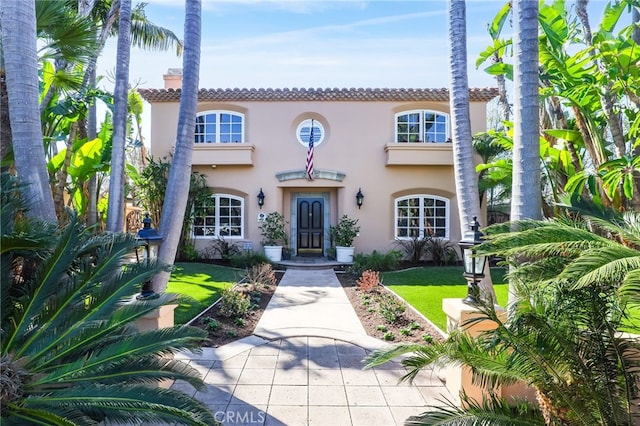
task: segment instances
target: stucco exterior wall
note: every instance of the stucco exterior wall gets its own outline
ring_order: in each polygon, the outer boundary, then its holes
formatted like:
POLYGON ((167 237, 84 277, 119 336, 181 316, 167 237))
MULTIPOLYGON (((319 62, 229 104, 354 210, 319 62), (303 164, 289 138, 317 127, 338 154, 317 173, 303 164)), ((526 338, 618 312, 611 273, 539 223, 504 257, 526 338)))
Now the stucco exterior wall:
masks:
MULTIPOLYGON (((251 241, 255 250, 261 249, 258 216, 260 212, 280 211, 288 219, 295 218, 295 198, 299 196, 323 196, 330 221, 325 227, 336 223, 339 217, 345 214, 358 219, 361 228, 359 237, 355 240, 356 252, 384 251, 394 248, 394 198, 411 194, 427 194, 445 197, 450 200, 449 236, 454 242, 460 239, 459 223, 454 181, 451 144, 394 144, 395 112, 417 109, 428 109, 448 113, 448 102, 425 102, 293 101, 245 101, 241 102, 200 102, 197 111, 230 110, 245 114, 244 144, 195 144, 193 169, 205 174, 212 191, 244 197, 244 240, 251 241), (315 169, 344 173, 343 181, 319 178, 310 181, 303 178, 280 181, 276 175, 283 172, 305 169, 307 148, 296 139, 296 129, 301 121, 312 118, 321 123, 325 130, 324 140, 315 146, 315 169), (365 196, 362 208, 358 209, 355 196, 360 188, 365 196), (256 196, 261 188, 266 196, 263 208, 259 208, 256 196), (392 151, 398 145, 411 146, 402 152, 392 151)), ((177 102, 158 102, 151 105, 151 153, 155 158, 167 156, 174 146, 179 106, 177 102)), ((485 102, 472 102, 471 107, 471 121, 473 133, 485 130, 486 106, 485 102)), ((211 243, 210 239, 196 238, 196 248, 202 250, 211 243)), ((296 226, 290 222, 289 234, 296 226)))

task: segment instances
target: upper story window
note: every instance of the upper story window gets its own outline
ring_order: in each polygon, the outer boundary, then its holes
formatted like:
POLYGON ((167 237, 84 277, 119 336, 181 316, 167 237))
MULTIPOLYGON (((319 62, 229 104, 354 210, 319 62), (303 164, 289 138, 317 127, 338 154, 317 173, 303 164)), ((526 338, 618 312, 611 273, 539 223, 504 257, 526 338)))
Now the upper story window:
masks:
POLYGON ((449 115, 441 112, 426 110, 413 110, 401 112, 395 115, 396 131, 396 142, 401 143, 419 143, 423 142, 432 143, 441 143, 449 141, 449 115))
POLYGON ((194 218, 192 228, 192 234, 197 237, 226 238, 243 238, 244 234, 244 199, 236 196, 224 194, 216 194, 211 196, 207 202, 196 206, 194 209, 194 218))
POLYGON ((313 130, 313 137, 314 147, 322 143, 324 139, 325 134, 325 130, 322 124, 318 120, 306 119, 297 126, 296 134, 298 142, 307 147, 310 139, 312 135, 312 128, 313 130))
POLYGON ((428 195, 410 195, 395 199, 395 238, 402 239, 431 237, 444 238, 449 238, 449 200, 443 197, 428 195))
POLYGON ((244 115, 233 111, 208 111, 197 114, 196 118, 195 137, 195 143, 240 143, 244 142, 244 115))

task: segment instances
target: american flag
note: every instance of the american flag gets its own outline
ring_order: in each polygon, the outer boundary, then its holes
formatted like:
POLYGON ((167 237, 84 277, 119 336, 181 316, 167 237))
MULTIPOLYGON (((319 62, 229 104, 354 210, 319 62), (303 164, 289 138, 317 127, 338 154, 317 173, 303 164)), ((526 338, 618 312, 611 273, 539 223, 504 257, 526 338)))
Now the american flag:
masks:
POLYGON ((314 162, 314 145, 313 136, 314 121, 312 118, 308 146, 307 156, 306 161, 306 170, 307 176, 309 180, 313 180, 314 162))

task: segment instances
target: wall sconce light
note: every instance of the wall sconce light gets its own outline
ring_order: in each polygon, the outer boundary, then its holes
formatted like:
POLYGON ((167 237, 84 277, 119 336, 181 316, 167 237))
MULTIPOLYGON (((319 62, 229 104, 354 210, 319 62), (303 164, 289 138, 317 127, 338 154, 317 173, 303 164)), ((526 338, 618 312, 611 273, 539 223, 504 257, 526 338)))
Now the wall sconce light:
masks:
POLYGON ((260 190, 258 194, 257 193, 258 204, 259 206, 261 210, 264 204, 265 195, 263 192, 262 188, 260 188, 260 190))
POLYGON ((359 209, 360 209, 363 203, 364 195, 361 190, 361 188, 359 188, 359 190, 356 195, 356 201, 359 209))

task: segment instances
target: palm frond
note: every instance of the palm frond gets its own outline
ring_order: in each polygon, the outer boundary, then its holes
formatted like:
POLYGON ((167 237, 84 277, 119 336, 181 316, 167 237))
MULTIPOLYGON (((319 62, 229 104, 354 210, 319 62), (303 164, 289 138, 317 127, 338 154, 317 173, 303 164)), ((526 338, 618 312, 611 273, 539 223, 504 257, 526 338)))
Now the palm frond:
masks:
POLYGON ((399 356, 417 351, 424 345, 417 344, 402 343, 400 344, 390 345, 373 351, 373 352, 365 357, 363 361, 364 365, 364 369, 372 368, 383 364, 390 361, 399 356))
POLYGON ((33 382, 35 385, 69 379, 74 380, 115 365, 119 365, 124 371, 127 367, 129 361, 138 357, 143 357, 155 354, 173 354, 178 351, 198 346, 206 336, 206 332, 192 327, 184 326, 176 326, 146 332, 120 336, 109 344, 98 347, 93 346, 85 347, 83 351, 78 354, 83 356, 65 365, 59 366, 51 373, 33 382))
POLYGON ((596 285, 609 284, 615 284, 617 287, 624 279, 626 274, 634 270, 640 270, 640 251, 634 250, 621 245, 612 245, 608 247, 603 247, 598 250, 590 250, 585 252, 566 267, 560 277, 575 280, 575 287, 578 288, 596 285))
POLYGON ((492 394, 481 403, 463 394, 462 399, 467 408, 460 408, 454 402, 444 399, 441 405, 430 405, 428 411, 418 416, 413 416, 405 421, 405 425, 472 426, 541 426, 546 424, 540 412, 532 409, 528 404, 523 403, 513 404, 492 394))
POLYGON ((59 283, 64 282, 68 266, 76 254, 76 248, 73 241, 82 232, 76 218, 72 218, 69 224, 61 234, 57 245, 38 273, 36 279, 37 284, 31 296, 16 322, 15 328, 8 336, 6 344, 7 349, 15 352, 17 357, 21 356, 23 351, 29 347, 28 343, 36 329, 33 328, 33 321, 40 316, 48 298, 56 293, 59 283))
POLYGON ((51 410, 55 413, 56 407, 62 406, 69 410, 88 414, 95 418, 103 419, 107 417, 111 420, 117 422, 126 422, 134 419, 152 422, 175 422, 179 424, 185 424, 207 426, 218 424, 214 416, 203 403, 178 391, 153 386, 135 385, 113 385, 109 386, 97 385, 86 385, 57 390, 41 395, 34 396, 25 401, 25 406, 29 408, 51 410))

